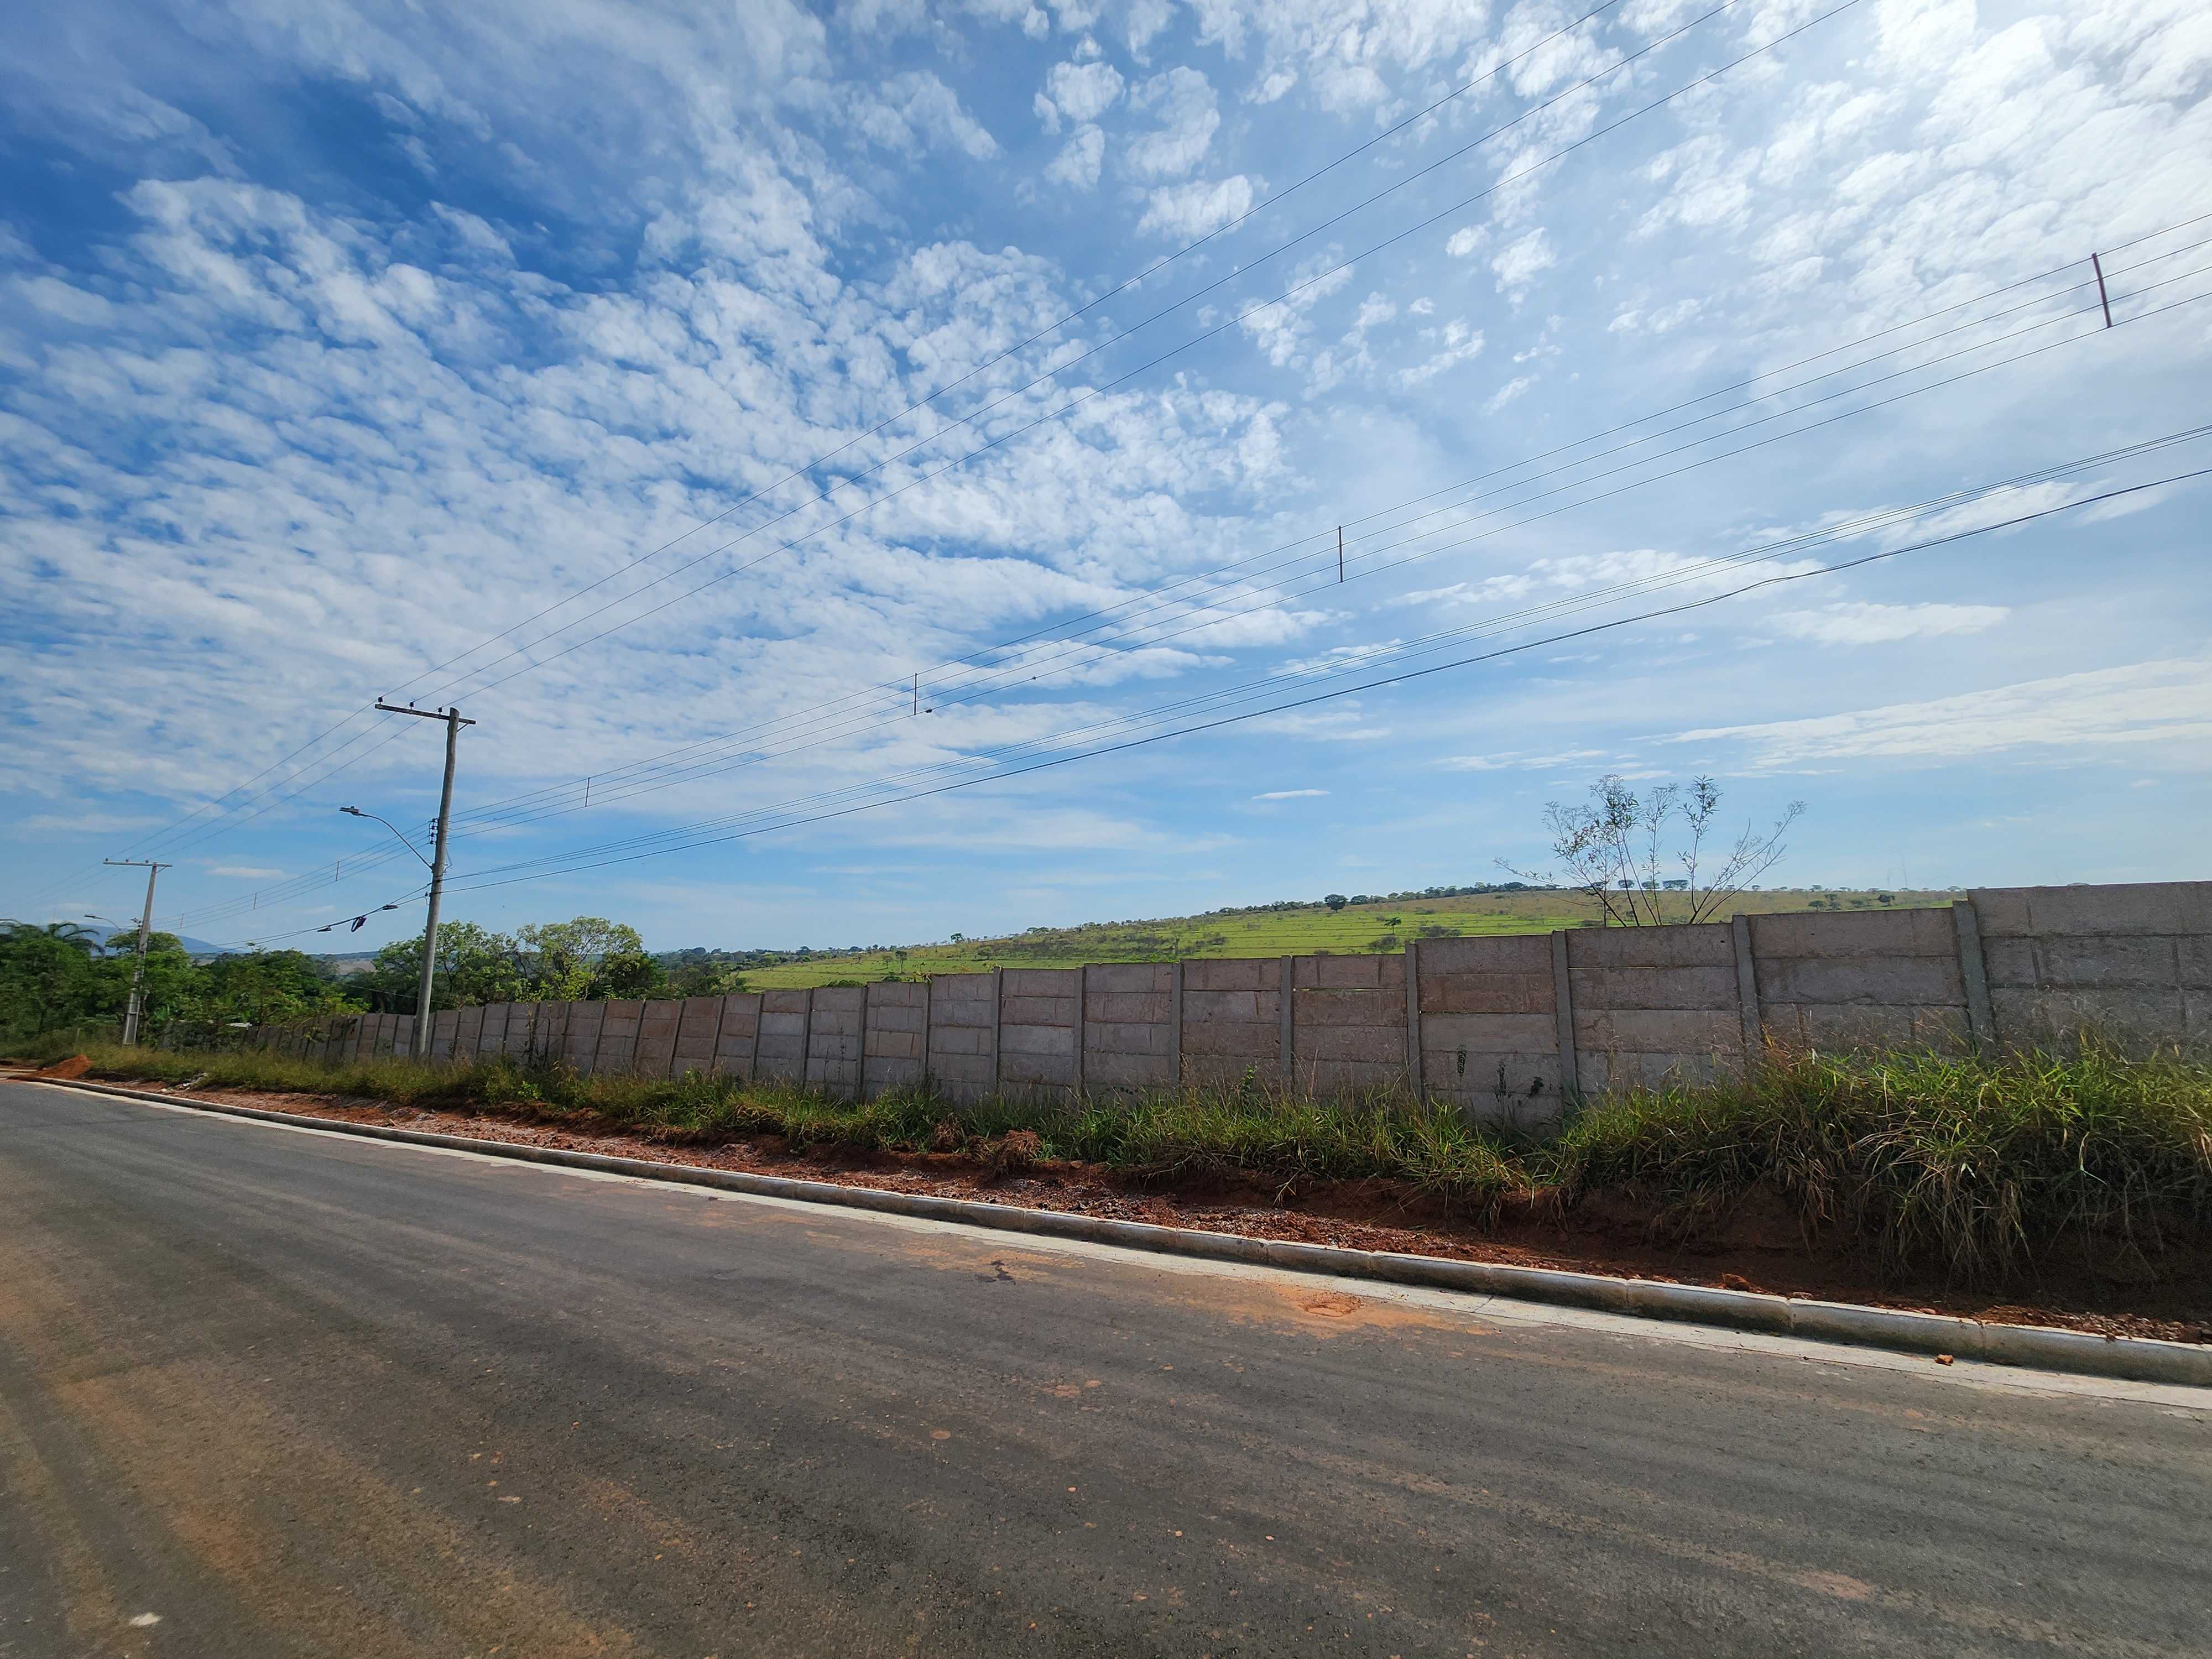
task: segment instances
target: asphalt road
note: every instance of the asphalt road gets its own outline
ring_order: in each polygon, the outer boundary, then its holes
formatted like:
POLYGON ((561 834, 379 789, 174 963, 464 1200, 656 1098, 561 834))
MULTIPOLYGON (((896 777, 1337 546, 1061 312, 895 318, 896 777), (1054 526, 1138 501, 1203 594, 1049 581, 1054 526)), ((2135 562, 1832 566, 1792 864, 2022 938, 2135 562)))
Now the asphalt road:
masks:
POLYGON ((343 1656, 1259 1654, 2196 1653, 2212 1651, 2212 1402, 2173 1389, 2028 1377, 1415 1292, 1353 1294, 1328 1281, 1131 1255, 344 1139, 16 1084, 0 1085, 0 1655, 343 1656))

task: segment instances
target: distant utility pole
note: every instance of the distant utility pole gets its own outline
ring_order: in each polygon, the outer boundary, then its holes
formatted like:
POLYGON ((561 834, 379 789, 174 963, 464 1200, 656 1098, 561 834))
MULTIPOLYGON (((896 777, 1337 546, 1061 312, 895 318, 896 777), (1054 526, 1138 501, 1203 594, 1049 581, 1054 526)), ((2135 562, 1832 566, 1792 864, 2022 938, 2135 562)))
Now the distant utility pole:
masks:
POLYGON ((456 707, 441 711, 391 705, 380 701, 375 706, 377 710, 441 720, 447 724, 446 752, 440 813, 437 820, 416 1011, 412 1033, 411 1050, 416 1059, 428 1056, 435 954, 447 847, 459 730, 477 722, 461 718, 456 707))
POLYGON ((137 942, 136 963, 128 1000, 122 1041, 125 1047, 136 1045, 142 1017, 146 956, 149 946, 155 884, 160 870, 172 866, 149 860, 105 859, 104 863, 110 866, 148 867, 149 876, 144 906, 137 942))

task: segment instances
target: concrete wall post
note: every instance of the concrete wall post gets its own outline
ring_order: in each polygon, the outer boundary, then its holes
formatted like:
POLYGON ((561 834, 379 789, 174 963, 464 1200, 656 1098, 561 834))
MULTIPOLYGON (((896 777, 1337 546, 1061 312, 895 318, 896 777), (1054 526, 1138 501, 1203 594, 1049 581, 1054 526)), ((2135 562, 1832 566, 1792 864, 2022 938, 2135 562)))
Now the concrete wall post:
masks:
POLYGON ((1410 1087, 1416 1099, 1425 1099, 1425 1069, 1419 980, 1420 941, 1417 939, 1407 942, 1405 952, 1404 976, 1406 996, 1407 1066, 1410 1087))
POLYGON ((802 1092, 808 1087, 811 1060, 811 1051, 815 996, 815 988, 808 988, 805 995, 799 1071, 799 1084, 802 1092))
POLYGON ((921 1085, 926 1091, 929 1086, 931 1076, 930 1065, 933 1032, 933 980, 926 974, 922 981, 923 992, 921 1046, 921 1085))
POLYGON ((1742 1030, 1745 1074, 1747 1079, 1759 1064, 1765 1048, 1764 1024, 1758 986, 1750 916, 1739 913, 1731 919, 1735 960, 1742 1030))
POLYGON ((1295 957, 1285 956, 1279 959, 1279 1061, 1284 1089, 1294 1091, 1296 1077, 1293 982, 1295 957))
POLYGON ((1561 1095, 1565 1101, 1576 1098, 1580 1092, 1569 959, 1569 933, 1558 930, 1552 934, 1552 946, 1556 1022, 1561 1095))
POLYGON ((1970 1043, 1979 1052, 1994 1054, 1996 1045, 1996 1034, 1978 915, 1972 898, 1962 898, 1953 904, 1952 912, 1958 941, 1960 972, 1966 999, 1970 1043))
POLYGON ((992 1037, 991 1085, 994 1094, 999 1092, 1002 1086, 1002 1069, 1001 1061, 1004 994, 1003 983, 1003 968, 995 966, 991 969, 992 983, 992 1037))
POLYGON ((1087 1019, 1087 965, 1076 968, 1073 1073, 1074 1094, 1079 1099, 1085 1092, 1087 1019))
POLYGON ((876 986, 875 981, 863 981, 863 1000, 860 1016, 860 1035, 856 1088, 860 1100, 868 1100, 868 1064, 870 1057, 870 1036, 876 986))
POLYGON ((1170 1020, 1173 1067, 1172 1076, 1174 1086, 1179 1091, 1183 1082, 1183 1036, 1184 963, 1179 958, 1172 964, 1170 1020))

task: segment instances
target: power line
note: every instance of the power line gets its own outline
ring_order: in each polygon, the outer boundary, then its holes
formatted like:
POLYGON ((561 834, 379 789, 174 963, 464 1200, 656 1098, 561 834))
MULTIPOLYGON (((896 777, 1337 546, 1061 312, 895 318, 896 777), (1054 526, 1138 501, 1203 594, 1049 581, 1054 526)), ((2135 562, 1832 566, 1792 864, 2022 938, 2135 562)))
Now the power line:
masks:
MULTIPOLYGON (((1359 572, 1360 576, 1376 574, 1385 569, 1394 568, 1417 559, 1429 557, 1455 547, 1466 545, 1469 541, 1504 533, 1557 514, 1625 491, 1665 480, 1720 460, 1730 459, 1774 442, 1778 442, 1856 415, 1865 413, 1908 397, 1916 396, 1954 384, 1966 378, 2018 362, 2024 358, 2088 337, 2082 335, 2053 343, 2048 346, 2035 348, 2028 351, 1948 377, 1929 386, 1912 389, 1873 404, 1845 411, 1807 426, 1770 436, 1721 453, 1705 457, 1650 477, 1635 480, 1610 490, 1605 491, 1497 526, 1473 537, 1464 538, 1460 541, 1433 548, 1386 564, 1370 564, 1369 568, 1359 572)), ((1182 634, 1200 631, 1258 610, 1270 608, 1276 601, 1262 600, 1237 611, 1219 611, 1210 609, 1199 616, 1198 619, 1167 635, 1145 640, 1139 648, 1155 648, 1167 639, 1176 637, 1182 634)), ((664 783, 642 785, 629 789, 601 790, 599 798, 602 805, 653 788, 672 786, 676 782, 691 781, 714 769, 718 769, 715 763, 704 759, 687 763, 680 771, 684 775, 670 778, 664 783)), ((940 689, 934 694, 939 708, 953 706, 988 694, 995 688, 988 680, 970 690, 940 689)), ((553 815, 559 811, 574 809, 557 808, 538 812, 503 814, 494 807, 481 810, 475 821, 480 823, 488 822, 512 823, 553 815)), ((1317 580, 1307 588, 1287 593, 1283 597, 1294 599, 1337 584, 1327 579, 1327 572, 1323 571, 1322 580, 1317 580)), ((1462 521, 1460 525, 1442 526, 1413 538, 1410 541, 1418 541, 1444 533, 1456 528, 1462 528, 1467 521, 1462 521)), ((1046 663, 1020 662, 1009 672, 1020 675, 1033 667, 1042 668, 1051 665, 1048 659, 1046 663)), ((1372 560, 1376 554, 1398 546, 1409 545, 1409 541, 1384 545, 1361 556, 1362 560, 1372 560)), ((866 715, 855 714, 848 718, 847 733, 851 729, 851 723, 867 719, 866 715)), ((1585 478, 1561 489, 1576 488, 1597 480, 1585 478)), ((791 750, 784 750, 769 757, 781 758, 794 751, 791 750)), ((1698 441, 1704 442, 1727 436, 1729 433, 1722 433, 1698 441)), ((1528 501, 1541 499, 1540 495, 1510 506, 1526 505, 1528 501)), ((2179 303, 2189 303, 2205 296, 2199 295, 2179 303)), ((594 775, 603 780, 611 775, 603 771, 594 775)), ((1802 413, 1802 407, 1784 413, 1789 414, 1802 413)), ((1753 422, 1731 430, 1744 431, 1753 422)), ((803 747, 818 746, 818 742, 799 746, 803 747)), ((878 725, 889 725, 889 720, 878 720, 878 725)), ((832 732, 831 738, 846 733, 832 732)), ((1864 386, 1849 389, 1852 391, 1864 390, 1864 386)), ((1546 495, 1558 494, 1558 490, 1542 492, 1546 495)), ((1063 653, 1063 656, 1076 654, 1071 651, 1063 653)), ((751 764, 753 761, 744 761, 737 764, 751 764)), ((1091 647, 1103 652, 1104 647, 1091 647)), ((1656 460, 1665 457, 1649 458, 1656 460)), ((1682 453, 1679 449, 1669 453, 1682 453)), ((2143 320, 2139 318, 2130 320, 2143 320)))
MULTIPOLYGON (((1444 547, 1432 548, 1425 552, 1410 556, 1413 558, 1431 556, 1437 553, 1449 550, 1449 546, 1466 545, 1466 539, 1480 539, 1481 537, 1503 533, 1506 531, 1521 526, 1541 518, 1553 516, 1558 512, 1570 510, 1573 507, 1588 504, 1589 501, 1602 499, 1604 495, 1620 494, 1621 489, 1638 488, 1645 483, 1659 482, 1665 478, 1678 476, 1681 472, 1719 460, 1745 453, 1747 450, 1763 447, 1768 443, 1802 434, 1802 431, 1814 429, 1813 426, 1777 434, 1769 438, 1759 440, 1753 443, 1718 455, 1705 457, 1699 460, 1690 463, 1685 466, 1674 469, 1653 477, 1638 480, 1611 491, 1603 492, 1601 495, 1590 496, 1580 501, 1567 503, 1563 507, 1556 508, 1518 520, 1515 523, 1498 526, 1491 530, 1481 532, 1481 536, 1471 538, 1466 538, 1458 543, 1451 544, 1444 547)), ((646 793, 653 789, 671 787, 684 781, 696 781, 697 777, 708 775, 711 771, 732 769, 728 766, 710 759, 702 759, 690 763, 682 769, 675 769, 677 775, 667 777, 657 783, 637 783, 632 787, 627 789, 618 788, 612 791, 602 789, 599 798, 603 805, 611 799, 623 799, 633 794, 646 793)), ((509 824, 541 819, 546 817, 561 815, 566 811, 575 809, 569 807, 555 806, 532 812, 501 811, 499 808, 501 804, 495 803, 491 806, 480 810, 477 813, 465 816, 463 822, 471 822, 480 824, 488 823, 501 823, 509 824)), ((2029 352, 2019 354, 2014 357, 2002 360, 1996 363, 1984 365, 1979 368, 1964 372, 1964 374, 1949 377, 1931 386, 1917 388, 1899 395, 1900 397, 1918 395, 1922 392, 1933 390, 1955 382, 1970 375, 1984 372, 1988 369, 2005 366, 2008 363, 2019 361, 2021 356, 2035 355, 2042 350, 2053 349, 2057 345, 2073 343, 2070 339, 2053 343, 2051 346, 2038 348, 2029 352)), ((833 740, 837 737, 842 735, 850 735, 849 722, 847 731, 842 732, 833 732, 827 737, 808 743, 795 744, 789 747, 769 753, 761 755, 733 763, 738 766, 761 763, 768 760, 787 758, 790 754, 802 750, 807 748, 820 746, 822 743, 833 740)), ((1196 622, 1188 624, 1185 628, 1176 630, 1178 634, 1200 630, 1207 627, 1218 625, 1221 622, 1233 619, 1237 616, 1248 614, 1254 610, 1266 608, 1266 605, 1273 602, 1270 601, 1246 606, 1243 610, 1224 614, 1217 613, 1205 615, 1196 622)), ((975 689, 964 690, 957 689, 948 690, 941 690, 933 694, 942 706, 955 704, 963 701, 970 701, 977 696, 988 694, 992 688, 988 683, 985 682, 975 689)), ((1393 568, 1408 562, 1407 560, 1396 561, 1389 565, 1373 565, 1371 562, 1379 552, 1387 551, 1396 546, 1409 545, 1410 542, 1401 542, 1395 544, 1387 544, 1379 548, 1374 549, 1362 554, 1361 560, 1370 562, 1370 568, 1361 571, 1361 575, 1377 574, 1381 570, 1393 568)), ((1846 418, 1852 415, 1867 412, 1869 408, 1877 408, 1884 406, 1888 403, 1898 401, 1899 398, 1891 398, 1872 406, 1845 411, 1839 415, 1815 423, 1815 427, 1832 423, 1834 420, 1846 418)), ((1466 521, 1462 520, 1460 525, 1441 526, 1435 530, 1423 532, 1410 539, 1414 543, 1436 535, 1448 532, 1450 529, 1464 527, 1466 521)), ((617 769, 612 775, 603 769, 594 776, 601 780, 605 780, 611 776, 619 776, 623 772, 634 770, 642 767, 649 766, 653 763, 633 763, 631 767, 617 769)), ((2151 288, 2154 288, 2166 285, 2159 283, 2143 289, 2136 290, 2135 294, 2123 297, 2127 298, 2137 297, 2142 294, 2150 291, 2151 288)), ((1159 638, 1146 641, 1142 648, 1152 648, 1163 642, 1159 638)), ((2002 337, 2000 341, 1985 342, 1970 349, 1981 349, 1989 345, 2001 343, 2002 338, 2009 338, 2013 336, 2002 337)), ((1784 412, 1787 414, 1802 413, 1804 409, 1814 405, 1802 405, 1797 409, 1784 412)), ((1850 391, 1864 390, 1866 386, 1880 383, 1876 381, 1865 383, 1860 386, 1847 389, 1850 391)), ((2128 320, 2134 321, 2144 320, 2146 316, 2159 314, 2154 312, 2128 320)), ((2144 260, 2137 266, 2130 269, 2138 269, 2144 265, 2155 262, 2155 260, 2144 260)), ((305 885, 318 879, 314 878, 302 878, 301 885, 305 885)), ((2191 300, 2177 302, 2184 304, 2192 302, 2194 299, 2204 297, 2202 295, 2191 296, 2191 300)), ((1024 669, 1036 665, 1023 663, 1018 666, 1024 669)), ((514 799, 518 800, 526 800, 531 798, 530 794, 514 799)), ((531 795, 543 795, 546 791, 531 792, 531 795)), ((2050 321, 2063 321, 2067 319, 2063 316, 2050 321)), ((1725 437, 1728 434, 1711 434, 1715 437, 1725 437)), ((1700 443, 1711 441, 1711 437, 1696 441, 1700 443)), ((1595 480, 1584 479, 1580 483, 1586 483, 1595 480)), ((1300 597, 1294 593, 1285 596, 1290 598, 1300 597)), ((1746 429, 1743 426, 1733 429, 1738 431, 1746 429)), ((2168 278, 2167 282, 2180 280, 2180 278, 2168 278)), ((1962 326, 1979 326, 1979 323, 1962 326)), ((1917 366, 1923 368, 1930 365, 1923 364, 1917 366)), ((1526 505, 1526 501, 1512 505, 1526 505)), ((1885 376, 1881 379, 1892 379, 1895 376, 1885 376)), ((686 747, 697 748, 699 744, 693 744, 686 747)), ((1328 584, 1316 583, 1316 587, 1328 584)), ((2174 308, 2168 307, 2160 308, 2163 310, 2174 308)), ((1954 356, 1964 354, 1954 353, 1950 355, 1954 356)), ((1549 491, 1545 494, 1554 494, 1558 491, 1549 491)), ((1847 366, 1851 367, 1864 366, 1862 364, 1847 366)), ((2069 315, 2077 315, 2085 313, 2076 313, 2069 315)), ((1920 344, 1929 343, 1929 342, 1915 343, 1920 344)), ((1176 635, 1170 635, 1165 637, 1173 638, 1176 635)), ((1983 322, 1994 319, 1985 318, 1983 322)), ((2086 337, 2086 336, 2078 336, 2074 338, 2086 337)), ((2172 256, 2156 256, 2160 258, 2172 256)), ((790 721, 781 722, 788 726, 790 721)), ((368 872, 365 866, 362 873, 368 872)), ((1426 496, 1416 501, 1429 499, 1426 496)), ((2191 272, 2184 275, 2192 275, 2197 273, 2191 272)), ((1663 459, 1663 457, 1655 457, 1650 459, 1663 459)), ((2176 252, 2186 251, 2176 249, 2176 252)), ((1729 411, 1717 411, 1717 413, 1724 413, 1729 411)), ((1510 471, 1514 469, 1508 468, 1502 471, 1510 471)), ((672 752, 682 753, 682 750, 672 752)), ((265 894, 262 897, 272 896, 265 894)), ((1540 499, 1540 497, 1532 497, 1531 499, 1540 499)), ((1946 359, 1937 359, 1938 362, 1946 359)), ((863 717, 854 716, 856 720, 863 717)), ((2021 307, 2013 307, 2015 311, 2021 307)), ((1575 446, 1565 446, 1570 448, 1575 446)), ((1493 514, 1498 509, 1492 509, 1493 514)), ((1096 649, 1104 649, 1102 647, 1096 649)), ((1566 486, 1571 488, 1578 486, 1566 486)), ((1382 515, 1376 514, 1370 517, 1382 515)), ((2049 296, 2054 298, 2059 296, 2049 296)), ((2023 332, 2027 331, 2018 331, 2023 332)))
MULTIPOLYGON (((1200 248, 1231 233, 1261 213, 1279 207, 1288 198, 1338 167, 1408 130, 1467 94, 1473 91, 1621 3, 1621 0, 1606 0, 1601 3, 1434 102, 1296 180, 1263 202, 1187 243, 1012 345, 1003 349, 881 422, 868 431, 788 471, 762 489, 744 494, 720 512, 694 523, 684 531, 530 617, 480 641, 458 654, 423 670, 395 689, 401 691, 456 663, 605 586, 607 582, 668 550, 693 534, 727 518, 729 514, 823 465, 998 365, 1015 356, 1112 299, 1137 286, 1200 248)), ((149 839, 159 839, 204 810, 255 782, 299 754, 331 737, 363 714, 372 712, 374 705, 364 705, 233 789, 198 808, 149 839)), ((1364 199, 1354 208, 1368 205, 1475 147, 1471 145, 1364 199)), ((1265 260, 1318 232, 1311 228, 1285 246, 1261 257, 1265 260)), ((1664 45, 1686 30, 1679 28, 1653 45, 1664 45)), ((1551 106, 1555 99, 1525 113, 1532 115, 1551 106)), ((1734 0, 1706 15, 1711 16, 1729 9, 1734 0)), ((1126 330, 1115 337, 1125 338, 1134 330, 1126 330)), ((1065 363, 1054 372, 1065 372, 1065 363)))
MULTIPOLYGON (((1856 537, 1890 525, 2018 488, 2212 435, 2212 426, 2202 426, 1940 497, 1910 507, 1886 509, 1839 524, 1591 593, 1578 594, 1378 650, 1419 654, 1453 638, 1521 625, 1547 616, 1567 614, 1632 592, 1653 591, 1699 578, 1725 566, 1768 560, 1790 550, 1856 537)), ((1363 672, 1376 659, 1372 652, 1367 659, 1328 674, 1277 676, 1180 700, 1162 709, 1144 711, 1003 748, 983 756, 961 756, 952 760, 807 796, 699 825, 680 826, 607 844, 613 848, 643 845, 813 802, 837 799, 860 790, 884 787, 949 770, 972 770, 983 758, 1015 759, 1025 752, 1154 720, 1164 714, 1252 696, 1287 678, 1305 682, 1363 672)), ((566 862, 583 854, 562 852, 497 868, 566 862)))
MULTIPOLYGON (((826 532, 840 526, 913 489, 939 478, 1002 445, 1052 422, 1170 359, 1326 281, 1364 259, 1462 212, 1480 201, 1677 100, 1860 3, 1862 0, 1846 1, 1642 107, 1566 145, 1514 173, 1291 287, 1268 301, 1255 304, 1122 374, 1086 391, 1058 407, 991 439, 956 459, 867 501, 860 507, 823 523, 671 599, 496 679, 470 687, 471 695, 482 696, 511 681, 684 602, 826 532)), ((846 483, 870 476, 937 441, 945 433, 971 423, 977 416, 1062 374, 1073 363, 1060 366, 863 471, 846 483)), ((646 582, 624 598, 634 598, 733 548, 764 529, 811 506, 828 504, 834 491, 827 491, 646 582)), ((480 674, 579 625, 572 623, 438 687, 434 694, 441 697, 455 692, 480 674)), ((1727 0, 1724 3, 1644 50, 1653 50, 1738 2, 1727 0)), ((1243 273, 1232 273, 1145 321, 1148 323, 1243 273)), ((1081 362, 1115 342, 1107 342, 1073 361, 1081 362)), ((1608 74, 1634 60, 1638 52, 1602 73, 1608 74)), ((1588 86, 1587 81, 1559 95, 1561 99, 1588 86)), ((1555 99, 1528 113, 1535 113, 1559 100, 1555 99)))
MULTIPOLYGON (((1583 438, 1570 441, 1456 484, 1346 521, 1347 526, 1364 524, 1454 492, 1522 469, 1551 457, 1586 447, 1590 443, 1734 391, 1738 390, 1820 360, 1925 323, 2039 282, 2045 281, 2074 268, 2078 262, 2074 262, 2003 286, 1990 292, 1872 333, 1764 373, 1634 418, 1583 438)), ((1178 589, 1186 589, 1234 571, 1245 570, 1262 559, 1296 549, 1312 540, 1326 540, 1326 531, 1316 537, 1303 538, 1212 569, 1180 577, 1146 593, 1136 595, 1112 605, 1085 612, 993 646, 976 649, 927 672, 933 680, 945 669, 975 664, 980 670, 983 657, 1012 649, 1084 621, 1120 616, 1125 622, 1129 613, 1158 609, 1168 603, 1178 589)), ((765 723, 686 744, 647 759, 593 774, 602 784, 619 782, 626 775, 659 767, 661 763, 694 750, 733 741, 738 738, 789 725, 810 714, 836 709, 860 701, 887 696, 894 688, 869 686, 765 723)), ((2045 304, 2062 297, 2063 293, 2046 295, 1996 313, 1960 324, 1940 334, 1894 349, 1898 351, 1923 346, 1950 333, 1985 326, 1998 318, 2038 304, 2045 304)), ((499 815, 499 809, 576 788, 574 782, 540 787, 500 802, 491 803, 465 817, 476 819, 499 815)), ((2114 251, 2128 248, 2212 217, 2209 213, 2119 245, 2114 251)), ((1735 407, 1749 407, 1750 404, 1768 399, 1814 383, 1810 380, 1765 392, 1735 407)), ((2127 268, 2130 271, 2208 244, 2201 241, 2183 249, 2172 250, 2127 268)), ((933 696, 960 700, 968 694, 957 685, 948 693, 940 684, 932 689, 933 696)), ((1022 659, 1012 664, 1007 672, 1020 672, 1034 665, 1035 659, 1022 659)), ((1894 351, 1881 353, 1844 368, 1862 367, 1882 356, 1894 355, 1894 351)), ((1654 433, 1635 441, 1641 443, 1665 434, 1654 433)), ((1816 380, 1845 370, 1837 369, 1813 378, 1816 380)), ((2076 291, 2089 285, 2083 281, 2065 292, 2076 291)), ((1717 410, 1699 419, 1715 418, 1727 410, 1717 410)), ((1396 528, 1403 529, 1407 523, 1419 522, 1419 519, 1402 521, 1396 528)), ((1585 457, 1576 465, 1583 465, 1595 457, 1585 457)), ((1175 599, 1174 603, 1187 604, 1194 602, 1175 599)), ((1531 481, 1524 478, 1511 488, 1531 481)), ((1100 630, 1093 629, 1084 633, 1095 633, 1100 630)), ((1070 637, 1079 639, 1084 636, 1080 634, 1070 637)))
POLYGON ((857 805, 666 848, 600 860, 558 870, 456 884, 455 891, 474 891, 566 875, 799 827, 926 799, 1279 714, 1554 645, 1566 643, 1634 624, 1681 615, 1778 586, 1838 573, 2029 524, 2059 514, 2206 477, 2212 468, 2203 468, 2107 492, 1992 524, 1815 568, 1763 578, 1726 592, 1519 643, 1443 664, 1431 665, 1293 701, 1037 762, 1018 769, 960 780, 878 801, 857 805))

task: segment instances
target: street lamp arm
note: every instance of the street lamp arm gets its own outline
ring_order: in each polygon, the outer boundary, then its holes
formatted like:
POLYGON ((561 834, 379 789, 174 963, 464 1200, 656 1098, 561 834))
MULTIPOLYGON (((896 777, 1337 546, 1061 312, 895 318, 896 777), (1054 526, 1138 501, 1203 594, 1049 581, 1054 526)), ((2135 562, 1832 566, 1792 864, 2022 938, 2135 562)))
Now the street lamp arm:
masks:
POLYGON ((432 865, 405 836, 387 820, 376 814, 364 811, 358 808, 349 805, 338 809, 343 813, 358 817, 371 819, 383 824, 428 869, 432 865))

